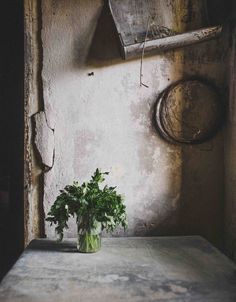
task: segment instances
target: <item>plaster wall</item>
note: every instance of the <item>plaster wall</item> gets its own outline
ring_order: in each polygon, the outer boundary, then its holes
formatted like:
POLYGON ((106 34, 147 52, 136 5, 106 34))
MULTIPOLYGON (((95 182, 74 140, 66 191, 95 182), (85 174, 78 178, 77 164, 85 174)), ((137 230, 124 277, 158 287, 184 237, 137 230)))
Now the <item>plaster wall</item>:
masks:
MULTIPOLYGON (((160 138, 152 124, 153 109, 159 93, 171 83, 189 75, 196 75, 206 77, 221 87, 225 86, 224 57, 224 50, 218 46, 223 44, 221 40, 211 41, 179 50, 144 58, 143 81, 148 87, 140 87, 139 81, 140 73, 140 60, 125 62, 120 57, 111 19, 109 13, 101 0, 63 0, 59 1, 49 0, 42 0, 42 38, 43 64, 42 69, 43 109, 45 116, 41 125, 39 118, 35 129, 46 138, 41 140, 45 150, 38 147, 44 167, 44 190, 43 203, 46 214, 61 188, 75 180, 84 181, 92 174, 97 167, 111 172, 107 180, 109 184, 117 186, 119 191, 124 193, 128 212, 129 228, 125 235, 201 234, 219 246, 222 229, 223 169, 223 147, 222 132, 205 144, 194 146, 185 146, 171 145, 160 138), (43 162, 45 152, 53 157, 43 162)), ((171 19, 176 28, 184 30, 191 29, 192 23, 196 27, 201 27, 206 22, 202 1, 190 12, 186 1, 177 1, 182 9, 171 19)), ((75 223, 71 221, 66 237, 75 237, 76 233, 75 223)), ((54 229, 45 224, 46 236, 54 237, 54 229)), ((175 1, 170 1, 177 13, 175 1)), ((119 229, 116 234, 122 236, 123 232, 119 229)))

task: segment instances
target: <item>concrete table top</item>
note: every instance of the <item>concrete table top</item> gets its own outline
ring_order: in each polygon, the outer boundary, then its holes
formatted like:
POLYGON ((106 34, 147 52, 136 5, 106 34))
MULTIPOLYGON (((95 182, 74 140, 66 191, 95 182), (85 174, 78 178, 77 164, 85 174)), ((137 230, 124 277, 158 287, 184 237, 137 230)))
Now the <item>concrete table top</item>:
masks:
POLYGON ((188 237, 160 237, 138 238, 104 238, 102 244, 102 250, 94 254, 82 254, 77 252, 75 240, 69 240, 59 243, 45 239, 34 240, 28 247, 1 283, 0 288, 0 302, 7 302, 89 302, 119 302, 123 301, 136 302, 155 301, 192 302, 220 301, 218 302, 236 301, 236 266, 226 257, 205 240, 197 235, 188 237))

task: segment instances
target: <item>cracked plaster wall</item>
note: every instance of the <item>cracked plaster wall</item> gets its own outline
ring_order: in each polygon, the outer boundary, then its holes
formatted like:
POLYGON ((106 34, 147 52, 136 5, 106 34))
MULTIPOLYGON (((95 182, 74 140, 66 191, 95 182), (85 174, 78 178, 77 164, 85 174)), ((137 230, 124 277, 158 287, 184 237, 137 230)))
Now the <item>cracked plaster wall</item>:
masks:
MULTIPOLYGON (((220 87, 224 87, 225 83, 224 62, 224 50, 217 46, 222 44, 222 40, 212 41, 180 50, 145 58, 144 63, 143 80, 150 88, 139 87, 140 59, 127 62, 121 60, 110 17, 101 0, 63 0, 59 1, 49 0, 42 0, 42 37, 43 63, 42 74, 44 109, 47 119, 46 128, 53 129, 53 146, 46 146, 50 169, 44 173, 44 210, 46 214, 61 188, 75 180, 86 181, 97 167, 111 172, 107 183, 118 186, 120 192, 125 193, 129 222, 128 235, 202 234, 216 244, 221 245, 220 236, 222 232, 223 164, 222 132, 205 144, 194 146, 182 146, 170 145, 160 138, 153 127, 151 120, 153 107, 160 92, 171 83, 189 75, 200 75, 212 80, 220 87), (54 156, 54 163, 52 166, 52 156, 54 156)), ((186 1, 178 1, 180 8, 174 6, 175 1, 169 1, 177 13, 173 21, 177 29, 190 30, 192 24, 201 27, 205 20, 203 1, 190 12, 186 1)), ((70 228, 65 234, 69 237, 76 237, 75 223, 71 221, 70 228)), ((54 229, 46 225, 46 235, 54 238, 54 229)), ((46 142, 38 139, 37 147, 40 152, 46 142)), ((124 235, 119 230, 117 235, 124 235)))
POLYGON ((54 162, 54 152, 55 154, 54 145, 54 129, 51 129, 48 125, 48 124, 45 113, 42 111, 34 115, 35 129, 35 144, 39 154, 41 162, 44 168, 44 171, 50 170, 53 166, 54 162))

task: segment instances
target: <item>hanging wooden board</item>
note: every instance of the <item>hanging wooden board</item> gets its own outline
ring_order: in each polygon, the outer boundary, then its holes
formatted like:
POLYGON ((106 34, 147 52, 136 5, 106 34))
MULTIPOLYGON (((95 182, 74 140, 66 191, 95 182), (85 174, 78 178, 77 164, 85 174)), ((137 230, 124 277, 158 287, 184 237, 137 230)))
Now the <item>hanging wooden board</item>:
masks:
MULTIPOLYGON (((145 53, 155 53, 198 43, 215 38, 222 32, 222 26, 215 26, 203 28, 194 28, 187 32, 181 32, 178 28, 178 24, 173 21, 178 13, 179 13, 170 1, 150 0, 145 1, 137 0, 109 0, 109 5, 120 40, 123 59, 129 59, 139 57, 142 53, 145 45, 145 53)), ((195 27, 199 24, 192 22, 195 27)))

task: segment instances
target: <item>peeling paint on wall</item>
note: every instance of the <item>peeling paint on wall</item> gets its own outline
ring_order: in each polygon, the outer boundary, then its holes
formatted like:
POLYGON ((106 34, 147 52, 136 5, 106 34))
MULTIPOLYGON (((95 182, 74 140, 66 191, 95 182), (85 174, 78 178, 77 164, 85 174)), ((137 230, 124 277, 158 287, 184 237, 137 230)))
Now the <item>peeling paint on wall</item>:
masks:
POLYGON ((44 112, 40 112, 34 115, 35 127, 35 144, 40 156, 45 171, 47 171, 53 167, 55 150, 54 149, 54 130, 49 127, 47 122, 46 117, 44 112))

